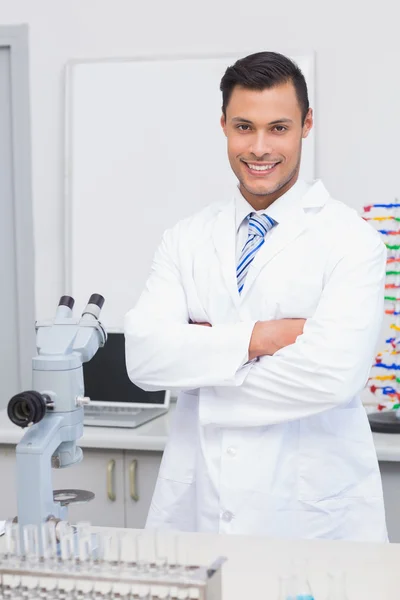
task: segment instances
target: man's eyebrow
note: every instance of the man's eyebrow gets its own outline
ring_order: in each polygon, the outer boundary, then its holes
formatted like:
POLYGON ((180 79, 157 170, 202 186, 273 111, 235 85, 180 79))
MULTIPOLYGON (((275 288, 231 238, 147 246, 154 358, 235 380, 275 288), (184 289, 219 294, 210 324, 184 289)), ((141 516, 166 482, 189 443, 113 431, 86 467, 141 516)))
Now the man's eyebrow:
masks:
MULTIPOLYGON (((283 117, 284 118, 277 119, 267 124, 269 125, 274 125, 282 123, 294 123, 291 119, 283 117)), ((230 120, 233 122, 239 122, 244 123, 253 124, 253 122, 247 119, 237 116, 238 117, 234 117, 230 120)))

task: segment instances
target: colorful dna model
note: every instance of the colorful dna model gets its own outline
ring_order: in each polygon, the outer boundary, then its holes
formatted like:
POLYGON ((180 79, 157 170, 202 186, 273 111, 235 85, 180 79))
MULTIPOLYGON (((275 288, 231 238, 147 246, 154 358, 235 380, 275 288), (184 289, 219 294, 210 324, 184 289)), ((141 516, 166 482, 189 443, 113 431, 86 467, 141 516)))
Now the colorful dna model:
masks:
MULTIPOLYGON (((385 312, 389 321, 388 332, 385 338, 385 348, 377 354, 371 370, 371 376, 368 382, 368 388, 376 398, 376 404, 375 408, 379 411, 398 411, 398 423, 400 432, 400 392, 400 267, 400 203, 395 202, 390 204, 376 204, 364 206, 364 213, 363 218, 371 224, 382 236, 388 251, 385 290, 385 312)), ((394 415, 389 419, 393 422, 394 415)))

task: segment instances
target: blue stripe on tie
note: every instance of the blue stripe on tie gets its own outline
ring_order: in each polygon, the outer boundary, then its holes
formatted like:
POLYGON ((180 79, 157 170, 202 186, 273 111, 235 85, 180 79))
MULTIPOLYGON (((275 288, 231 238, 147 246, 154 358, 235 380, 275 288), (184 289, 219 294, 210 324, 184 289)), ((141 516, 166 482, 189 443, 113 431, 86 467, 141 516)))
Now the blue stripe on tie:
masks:
POLYGON ((248 270, 249 267, 254 258, 254 256, 253 256, 246 266, 237 276, 238 286, 242 281, 243 279, 243 282, 247 274, 248 270))
POLYGON ((253 261, 257 252, 264 243, 266 234, 271 230, 276 223, 272 218, 265 214, 260 215, 254 214, 249 216, 248 229, 248 238, 242 249, 236 271, 238 290, 239 294, 242 292, 246 276, 251 264, 253 261))
POLYGON ((268 230, 266 224, 264 220, 254 218, 254 222, 258 224, 262 229, 264 233, 264 236, 267 231, 268 230))
POLYGON ((260 243, 256 248, 252 248, 248 254, 244 257, 237 267, 236 273, 237 271, 237 274, 240 268, 241 270, 242 264, 246 262, 248 258, 252 256, 259 248, 263 243, 265 239, 261 239, 260 243))
POLYGON ((242 249, 241 253, 242 255, 244 250, 253 240, 253 239, 250 235, 249 237, 242 249))
POLYGON ((270 228, 272 228, 274 226, 275 222, 273 219, 266 215, 265 216, 270 224, 270 228))
POLYGON ((255 254, 258 250, 263 244, 265 239, 261 239, 259 245, 253 249, 251 251, 243 260, 241 264, 237 266, 237 277, 239 277, 242 272, 247 266, 249 264, 248 259, 250 259, 250 263, 253 259, 255 254), (242 264, 246 262, 245 266, 242 264))
POLYGON ((249 226, 249 230, 250 228, 251 227, 257 230, 260 234, 261 235, 263 236, 264 235, 264 231, 254 223, 250 223, 249 226))

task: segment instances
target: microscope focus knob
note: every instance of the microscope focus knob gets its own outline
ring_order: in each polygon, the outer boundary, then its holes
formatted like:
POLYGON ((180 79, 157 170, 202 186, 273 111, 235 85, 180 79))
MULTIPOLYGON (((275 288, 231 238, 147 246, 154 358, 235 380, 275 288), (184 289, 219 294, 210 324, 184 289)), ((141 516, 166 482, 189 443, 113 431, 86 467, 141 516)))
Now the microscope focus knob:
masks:
POLYGON ((76 399, 76 406, 78 407, 82 407, 86 405, 90 404, 91 400, 89 397, 79 396, 77 396, 76 399))

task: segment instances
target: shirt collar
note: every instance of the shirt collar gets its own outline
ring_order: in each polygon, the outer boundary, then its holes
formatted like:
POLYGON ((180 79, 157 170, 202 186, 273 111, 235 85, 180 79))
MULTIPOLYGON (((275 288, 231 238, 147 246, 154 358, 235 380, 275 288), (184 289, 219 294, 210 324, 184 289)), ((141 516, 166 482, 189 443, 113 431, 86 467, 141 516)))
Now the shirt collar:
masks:
POLYGON ((292 207, 298 207, 301 199, 312 186, 303 180, 297 180, 295 184, 286 192, 271 204, 267 209, 263 209, 259 211, 254 211, 254 208, 249 204, 240 191, 238 185, 235 192, 235 215, 236 231, 238 231, 240 226, 250 213, 256 212, 257 215, 266 214, 278 223, 280 223, 292 215, 292 207))

